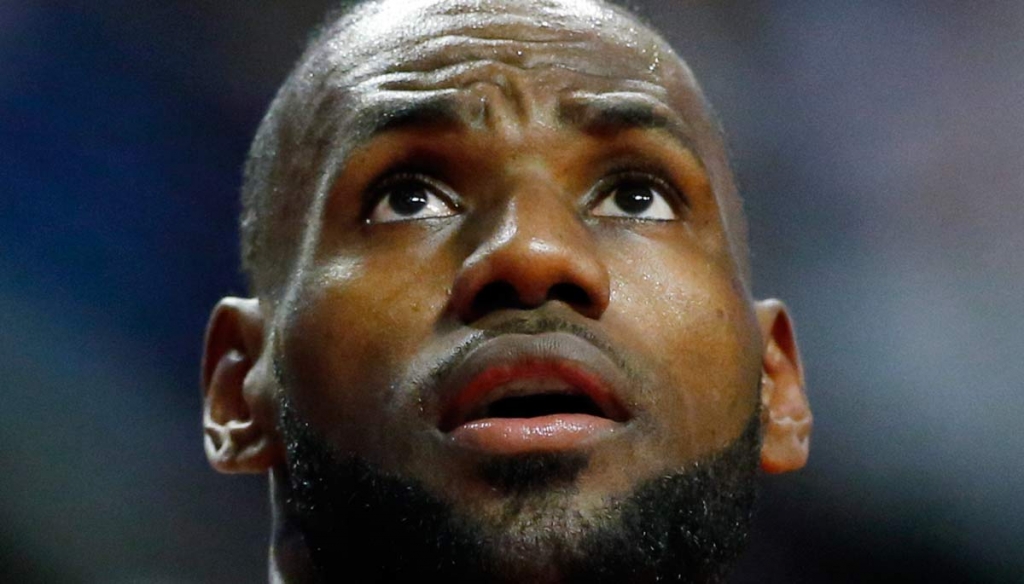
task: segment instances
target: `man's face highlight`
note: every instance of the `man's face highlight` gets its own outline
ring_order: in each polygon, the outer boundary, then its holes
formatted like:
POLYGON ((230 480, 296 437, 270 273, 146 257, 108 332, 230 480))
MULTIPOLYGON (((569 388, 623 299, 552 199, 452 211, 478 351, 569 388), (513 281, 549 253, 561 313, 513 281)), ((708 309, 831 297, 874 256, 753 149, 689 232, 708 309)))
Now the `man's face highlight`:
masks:
MULTIPOLYGON (((601 7, 591 21, 555 11, 539 25, 535 11, 442 10, 427 7, 400 25, 373 19, 345 50, 363 55, 355 66, 325 67, 309 96, 335 132, 318 173, 320 183, 302 253, 269 332, 275 374, 291 417, 290 474, 317 483, 296 453, 308 447, 355 477, 368 467, 376 478, 409 486, 446 510, 446 518, 533 558, 585 540, 591 531, 617 520, 624 506, 664 478, 694 473, 732 448, 729 465, 743 467, 729 486, 695 480, 709 492, 747 482, 755 464, 762 346, 754 309, 736 265, 720 205, 728 174, 698 90, 678 58, 646 32, 601 7)), ((328 41, 319 58, 330 64, 335 41, 328 41)), ((687 492, 684 504, 707 504, 699 493, 687 492)))

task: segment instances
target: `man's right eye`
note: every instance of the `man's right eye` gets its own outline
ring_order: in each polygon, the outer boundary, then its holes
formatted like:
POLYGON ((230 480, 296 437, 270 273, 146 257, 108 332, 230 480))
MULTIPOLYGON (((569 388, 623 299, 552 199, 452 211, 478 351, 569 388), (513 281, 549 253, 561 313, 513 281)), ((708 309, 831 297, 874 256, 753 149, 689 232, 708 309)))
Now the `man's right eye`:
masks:
POLYGON ((421 175, 398 175, 388 179, 374 189, 376 202, 367 219, 367 223, 386 223, 429 219, 453 216, 459 212, 459 208, 445 192, 442 186, 421 175))

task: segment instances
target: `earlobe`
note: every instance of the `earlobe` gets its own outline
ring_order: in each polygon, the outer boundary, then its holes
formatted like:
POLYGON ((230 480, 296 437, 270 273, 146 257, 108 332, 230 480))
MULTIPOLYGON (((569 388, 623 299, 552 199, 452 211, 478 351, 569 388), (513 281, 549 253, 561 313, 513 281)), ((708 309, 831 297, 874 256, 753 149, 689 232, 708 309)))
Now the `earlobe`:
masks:
POLYGON ((275 423, 276 419, 272 379, 263 354, 263 320, 258 299, 224 298, 214 309, 207 327, 201 376, 204 401, 203 425, 205 450, 212 467, 226 473, 262 473, 278 463, 282 457, 275 423))
POLYGON ((758 301, 756 309, 763 336, 762 379, 761 394, 764 418, 761 467, 768 473, 780 473, 799 469, 805 465, 809 454, 809 441, 812 424, 812 417, 805 391, 803 371, 792 323, 784 305, 776 300, 758 301))

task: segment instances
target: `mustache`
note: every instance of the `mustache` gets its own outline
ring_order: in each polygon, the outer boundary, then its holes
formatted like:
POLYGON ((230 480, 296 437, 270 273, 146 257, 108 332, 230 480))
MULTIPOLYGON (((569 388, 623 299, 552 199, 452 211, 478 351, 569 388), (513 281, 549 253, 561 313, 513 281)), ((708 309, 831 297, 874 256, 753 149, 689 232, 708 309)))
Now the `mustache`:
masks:
MULTIPOLYGON (((508 318, 485 329, 481 329, 473 333, 427 369, 425 374, 415 375, 409 381, 408 389, 416 395, 421 396, 436 392, 439 386, 466 357, 483 344, 502 335, 513 334, 533 335, 558 332, 572 334, 591 344, 608 357, 624 374, 628 382, 638 387, 646 386, 645 377, 621 351, 587 327, 560 317, 548 315, 528 315, 508 318)), ((271 369, 279 399, 287 395, 288 377, 281 360, 280 338, 274 334, 271 369)))
POLYGON ((572 334, 592 344, 608 357, 623 372, 631 383, 639 383, 643 376, 617 348, 587 327, 563 318, 547 315, 514 317, 478 331, 459 344, 448 354, 432 366, 421 382, 415 384, 419 390, 426 390, 437 386, 452 373, 470 353, 488 341, 507 334, 535 335, 556 332, 572 334))

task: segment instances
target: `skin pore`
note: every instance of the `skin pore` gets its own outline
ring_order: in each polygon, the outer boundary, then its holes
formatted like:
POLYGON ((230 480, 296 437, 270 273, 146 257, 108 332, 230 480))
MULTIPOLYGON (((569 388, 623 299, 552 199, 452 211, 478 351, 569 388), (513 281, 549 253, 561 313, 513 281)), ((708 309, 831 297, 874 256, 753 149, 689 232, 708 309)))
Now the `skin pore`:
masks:
POLYGON ((203 369, 206 445, 212 465, 225 472, 270 472, 275 519, 271 577, 278 581, 399 581, 431 571, 457 581, 712 581, 741 548, 752 503, 755 467, 784 472, 804 465, 810 421, 792 327, 780 302, 751 300, 738 234, 738 205, 724 148, 691 73, 662 40, 617 9, 591 1, 388 1, 370 4, 326 30, 285 85, 258 134, 247 174, 246 257, 259 298, 223 300, 210 319, 203 369))

